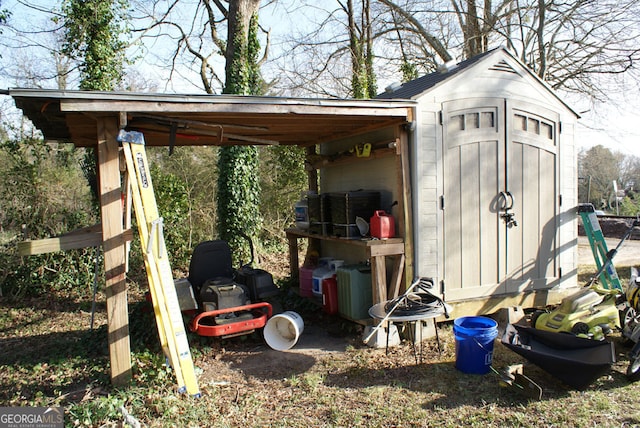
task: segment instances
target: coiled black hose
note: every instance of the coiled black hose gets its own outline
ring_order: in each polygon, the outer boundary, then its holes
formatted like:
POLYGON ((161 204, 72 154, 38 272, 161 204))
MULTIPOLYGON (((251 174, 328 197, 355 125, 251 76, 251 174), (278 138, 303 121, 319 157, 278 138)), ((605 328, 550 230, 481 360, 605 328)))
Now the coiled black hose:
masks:
POLYGON ((393 311, 393 315, 407 316, 424 314, 436 311, 443 311, 446 318, 449 318, 447 307, 442 299, 432 294, 428 290, 433 287, 433 282, 429 279, 421 279, 413 291, 404 294, 392 300, 388 301, 385 307, 385 312, 393 311))

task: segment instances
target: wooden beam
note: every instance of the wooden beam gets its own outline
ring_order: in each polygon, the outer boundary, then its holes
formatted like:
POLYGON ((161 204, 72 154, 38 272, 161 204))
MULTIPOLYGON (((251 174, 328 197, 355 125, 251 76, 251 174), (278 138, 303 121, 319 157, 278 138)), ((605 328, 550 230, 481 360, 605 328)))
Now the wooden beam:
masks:
POLYGON ((95 246, 102 245, 102 239, 101 224, 82 228, 57 237, 34 240, 29 240, 18 243, 18 251, 20 256, 33 255, 95 246))
POLYGON ((98 152, 98 176, 102 223, 102 231, 106 286, 108 338, 111 368, 111 381, 113 385, 118 386, 129 384, 132 376, 130 349, 127 296, 126 287, 125 262, 125 242, 123 230, 123 221, 119 159, 119 148, 116 138, 118 131, 118 125, 117 116, 111 117, 97 118, 98 152))
POLYGON ((372 149, 370 155, 366 157, 357 157, 355 153, 344 153, 336 155, 322 155, 316 154, 312 156, 307 156, 307 159, 314 169, 319 169, 327 167, 340 166, 348 165, 352 163, 384 158, 396 155, 395 154, 395 149, 391 148, 375 148, 377 149, 372 149))
MULTIPOLYGON (((90 247, 102 246, 102 228, 101 223, 76 230, 60 236, 35 240, 29 240, 18 243, 18 251, 20 256, 25 256, 32 255, 90 247)), ((125 241, 130 242, 133 238, 132 230, 128 229, 123 232, 125 241)))
POLYGON ((315 102, 287 102, 284 98, 274 102, 251 102, 245 98, 229 99, 224 100, 212 97, 202 102, 179 102, 163 101, 151 102, 147 100, 116 100, 86 99, 64 99, 60 101, 60 109, 64 112, 121 112, 136 112, 172 114, 181 113, 195 114, 200 113, 224 113, 229 116, 235 114, 245 115, 250 114, 316 115, 392 117, 406 117, 411 107, 405 105, 395 106, 391 103, 385 102, 377 103, 367 99, 365 102, 324 100, 315 102))

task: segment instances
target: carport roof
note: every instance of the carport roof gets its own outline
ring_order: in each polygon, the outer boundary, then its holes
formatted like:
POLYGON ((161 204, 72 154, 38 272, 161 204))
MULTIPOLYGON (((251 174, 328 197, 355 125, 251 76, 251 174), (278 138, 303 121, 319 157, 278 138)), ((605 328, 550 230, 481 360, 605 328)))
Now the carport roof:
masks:
POLYGON ((67 91, 15 88, 1 92, 14 98, 16 104, 49 141, 70 142, 77 146, 96 146, 98 137, 97 117, 114 117, 129 130, 144 132, 146 144, 153 146, 267 144, 300 145, 307 146, 413 121, 414 100, 356 100, 293 98, 224 95, 193 95, 84 91, 67 91))

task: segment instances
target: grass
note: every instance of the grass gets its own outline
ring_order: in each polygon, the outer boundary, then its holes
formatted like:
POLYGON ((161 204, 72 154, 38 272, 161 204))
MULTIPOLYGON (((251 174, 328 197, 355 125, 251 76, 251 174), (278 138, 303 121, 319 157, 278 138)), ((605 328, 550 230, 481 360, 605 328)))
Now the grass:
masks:
MULTIPOLYGON (((17 302, 0 300, 0 406, 64 406, 66 426, 122 427, 122 406, 144 426, 157 427, 187 426, 220 427, 304 427, 315 426, 338 427, 411 427, 596 426, 615 427, 640 425, 640 383, 630 383, 624 375, 628 364, 619 335, 613 335, 619 360, 608 374, 600 378, 584 391, 572 390, 496 341, 493 364, 498 371, 511 364, 525 362, 525 373, 541 385, 544 391, 542 400, 529 400, 513 388, 502 385, 497 374, 468 375, 455 370, 455 344, 450 323, 439 324, 443 352, 439 354, 432 340, 425 342, 423 364, 416 364, 411 346, 405 343, 388 351, 360 345, 358 329, 306 308, 305 320, 341 327, 350 345, 345 352, 308 354, 273 351, 267 348, 258 335, 224 341, 190 336, 194 360, 200 374, 199 383, 203 396, 197 399, 176 394, 172 370, 164 366, 151 313, 147 311, 141 297, 132 293, 131 322, 133 381, 126 389, 110 386, 105 307, 100 304, 95 329, 90 331, 86 302, 76 302, 56 297, 17 302)), ((593 271, 585 269, 580 272, 580 283, 586 283, 593 271)), ((628 269, 620 268, 622 277, 628 269)))

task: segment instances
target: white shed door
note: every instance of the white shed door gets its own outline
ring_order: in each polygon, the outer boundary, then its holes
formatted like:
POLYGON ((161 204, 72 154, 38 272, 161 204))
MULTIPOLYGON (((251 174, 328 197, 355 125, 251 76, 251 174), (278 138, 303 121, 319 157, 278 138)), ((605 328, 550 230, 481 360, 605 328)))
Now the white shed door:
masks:
POLYGON ((443 105, 443 157, 444 173, 443 216, 444 268, 445 294, 449 301, 532 290, 546 286, 556 274, 555 248, 556 238, 556 148, 557 117, 530 104, 519 104, 501 99, 464 99, 443 105))

